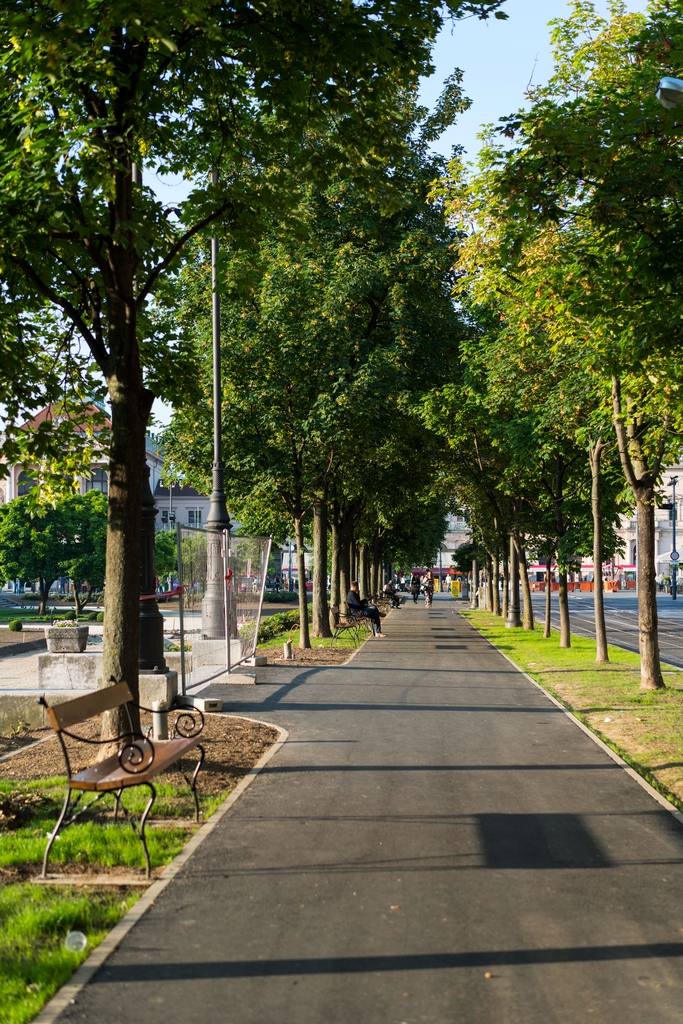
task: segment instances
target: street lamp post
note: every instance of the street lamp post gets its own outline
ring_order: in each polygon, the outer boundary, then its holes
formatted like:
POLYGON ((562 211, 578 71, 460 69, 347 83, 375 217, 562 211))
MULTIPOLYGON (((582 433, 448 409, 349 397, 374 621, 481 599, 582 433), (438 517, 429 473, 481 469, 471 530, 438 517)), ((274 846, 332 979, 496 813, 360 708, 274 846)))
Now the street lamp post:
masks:
POLYGON ((677 600, 677 562, 676 529, 677 516, 676 493, 676 486, 678 477, 672 477, 668 483, 672 488, 672 508, 671 512, 672 518, 672 580, 672 600, 677 600))
MULTIPOLYGON (((212 475, 212 489, 206 525, 209 536, 207 540, 207 582, 206 593, 202 603, 202 634, 209 639, 220 639, 224 637, 225 627, 225 616, 223 600, 223 563, 221 547, 222 531, 230 529, 231 524, 227 509, 224 488, 224 464, 222 460, 222 427, 221 418, 222 396, 220 337, 220 297, 218 289, 218 268, 219 238, 213 235, 211 241, 212 281, 212 332, 213 366, 213 423, 214 433, 212 475)), ((218 171, 212 171, 212 184, 216 185, 218 181, 218 171)))

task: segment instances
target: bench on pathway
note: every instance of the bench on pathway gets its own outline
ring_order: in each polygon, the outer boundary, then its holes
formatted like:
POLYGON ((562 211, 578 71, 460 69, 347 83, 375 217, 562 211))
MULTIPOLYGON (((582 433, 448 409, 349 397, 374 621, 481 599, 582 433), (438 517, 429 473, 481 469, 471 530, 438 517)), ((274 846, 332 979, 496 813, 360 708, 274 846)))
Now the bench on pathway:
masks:
POLYGON ((177 766, 189 786, 194 800, 196 821, 199 821, 199 805, 196 788, 197 777, 205 756, 204 748, 199 744, 199 737, 205 723, 200 710, 179 710, 172 729, 175 738, 155 740, 134 729, 130 708, 146 711, 152 711, 135 703, 127 682, 122 682, 50 707, 42 696, 38 701, 46 708, 48 717, 60 743, 66 766, 67 786, 64 802, 55 827, 49 837, 43 860, 41 878, 45 880, 51 848, 61 829, 67 827, 111 792, 115 798, 114 821, 121 810, 141 842, 146 862, 146 878, 150 877, 151 867, 145 834, 145 826, 156 797, 156 790, 151 780, 168 768, 177 764, 184 755, 196 747, 200 755, 190 778, 177 766), (93 739, 74 734, 68 730, 118 707, 123 707, 128 717, 129 730, 121 735, 107 740, 93 739), (72 773, 65 737, 95 745, 121 744, 119 751, 77 773, 72 773), (150 790, 150 797, 137 826, 121 801, 122 790, 143 785, 150 790), (92 800, 81 806, 80 802, 86 791, 97 794, 92 800))
POLYGON ((331 608, 333 623, 333 634, 330 642, 330 646, 346 632, 352 637, 355 647, 360 641, 364 631, 370 629, 369 621, 366 616, 363 616, 349 609, 345 614, 341 614, 338 606, 334 605, 331 608))

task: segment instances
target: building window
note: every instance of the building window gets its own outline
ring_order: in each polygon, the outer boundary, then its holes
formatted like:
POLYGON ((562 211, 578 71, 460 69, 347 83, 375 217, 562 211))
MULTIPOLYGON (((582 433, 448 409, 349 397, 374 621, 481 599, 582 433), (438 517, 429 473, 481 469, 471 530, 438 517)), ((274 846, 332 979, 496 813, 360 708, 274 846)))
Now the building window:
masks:
POLYGON ((99 491, 104 494, 108 494, 108 479, 106 471, 102 468, 93 470, 91 478, 86 480, 86 492, 93 490, 99 491))
POLYGON ((26 495, 36 483, 35 479, 28 473, 26 471, 22 471, 18 478, 18 496, 26 495))
POLYGON ((188 524, 192 526, 199 527, 202 525, 202 514, 201 510, 194 510, 190 509, 188 512, 188 524))

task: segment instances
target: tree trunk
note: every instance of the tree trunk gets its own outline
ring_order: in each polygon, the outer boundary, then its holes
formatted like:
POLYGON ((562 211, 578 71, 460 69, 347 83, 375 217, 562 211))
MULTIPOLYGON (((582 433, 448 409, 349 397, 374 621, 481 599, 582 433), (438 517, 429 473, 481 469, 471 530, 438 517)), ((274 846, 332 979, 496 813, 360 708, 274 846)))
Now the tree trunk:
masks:
POLYGON ((637 571, 639 646, 641 662, 641 689, 651 690, 662 689, 665 685, 661 671, 658 635, 658 613, 656 597, 655 528, 655 493, 653 488, 646 499, 638 498, 636 503, 637 511, 637 571))
POLYGON ((83 584, 80 582, 73 582, 76 615, 79 617, 83 611, 90 598, 92 591, 92 587, 89 586, 84 598, 82 600, 80 594, 80 589, 83 584))
POLYGON ((368 574, 367 570, 368 566, 368 555, 369 549, 367 544, 361 544, 358 548, 359 572, 358 576, 359 580, 359 590, 361 598, 368 600, 369 596, 368 574))
POLYGON ((507 620, 509 612, 510 573, 510 566, 507 554, 507 550, 509 546, 506 538, 503 548, 505 555, 503 559, 503 586, 501 614, 504 620, 507 620))
POLYGON ((486 558, 486 570, 487 574, 486 595, 486 607, 489 612, 493 612, 493 596, 494 592, 493 581, 493 561, 491 556, 487 551, 486 558))
POLYGON ((547 558, 546 577, 545 609, 544 632, 544 638, 548 639, 551 635, 551 620, 552 598, 552 570, 553 552, 548 552, 547 558))
POLYGON ((352 522, 350 525, 349 538, 349 562, 350 582, 358 581, 357 548, 352 522))
POLYGON ((331 570, 330 607, 330 624, 333 628, 334 624, 332 617, 332 608, 341 609, 340 584, 340 532, 338 522, 336 503, 332 507, 331 532, 332 547, 331 570))
POLYGON ((49 581, 42 577, 39 577, 39 602, 38 615, 45 615, 47 603, 49 599, 49 592, 52 581, 49 581))
POLYGON ((350 552, 349 531, 349 526, 348 519, 344 518, 340 531, 339 565, 340 587, 340 599, 339 606, 342 614, 346 613, 346 600, 350 587, 351 578, 350 573, 349 556, 350 552))
POLYGON ((307 593, 305 579, 305 552, 303 519, 299 517, 294 519, 295 536, 297 545, 297 564, 299 588, 300 634, 299 649, 307 649, 311 648, 309 630, 307 593))
POLYGON ((637 515, 637 571, 638 593, 639 645, 641 664, 641 689, 661 689, 665 686, 660 665, 658 635, 658 617, 656 597, 655 534, 655 491, 665 453, 669 427, 667 419, 661 424, 656 456, 650 458, 643 445, 643 419, 630 413, 629 421, 624 413, 620 381, 618 377, 612 377, 613 423, 618 443, 620 458, 625 477, 636 499, 637 515))
POLYGON ((479 597, 478 593, 479 581, 479 568, 477 558, 473 558, 472 563, 471 575, 472 583, 470 597, 470 609, 477 609, 479 605, 479 597))
POLYGON ((493 559, 493 570, 492 574, 493 580, 493 604, 492 606, 493 614, 500 617, 501 613, 499 581, 500 573, 500 556, 498 543, 494 546, 493 559))
POLYGON ((560 618, 560 648, 570 648, 571 644, 570 623, 567 584, 567 570, 559 570, 559 584, 558 599, 560 618))
POLYGON ((523 599, 523 629, 533 631, 534 629, 534 617, 530 585, 528 573, 525 547, 523 538, 519 541, 515 540, 518 553, 520 575, 523 599))
POLYGON ((381 588, 380 584, 381 574, 381 540, 378 532, 376 532, 373 541, 372 581, 371 582, 373 595, 378 595, 381 588))
POLYGON ((596 639, 596 663, 609 663, 604 610, 604 601, 602 571, 603 555, 603 524, 601 506, 601 457, 604 446, 601 438, 589 449, 589 457, 591 472, 591 504, 593 523, 594 604, 594 612, 596 639))
POLYGON ((324 499, 313 503, 313 556, 314 560, 313 577, 312 636, 317 637, 330 637, 331 635, 327 597, 327 506, 324 499))
MULTIPOLYGON (((139 611, 141 532, 141 493, 142 469, 145 458, 145 440, 146 426, 154 396, 146 388, 127 385, 116 378, 109 378, 108 383, 111 406, 111 440, 110 445, 106 583, 103 646, 102 687, 125 681, 129 685, 135 701, 139 703, 138 670, 139 642, 139 611)), ((127 715, 120 707, 103 715, 102 739, 110 739, 129 732, 127 715)), ((139 731, 139 718, 133 713, 133 728, 139 731)))

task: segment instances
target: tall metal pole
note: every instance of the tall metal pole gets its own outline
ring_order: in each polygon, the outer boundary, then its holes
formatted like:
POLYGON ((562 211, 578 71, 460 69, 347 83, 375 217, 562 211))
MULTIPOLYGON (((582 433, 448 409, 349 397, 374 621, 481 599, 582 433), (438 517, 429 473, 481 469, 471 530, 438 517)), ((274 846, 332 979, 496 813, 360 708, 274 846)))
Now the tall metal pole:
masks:
POLYGON ((292 565, 292 542, 290 537, 288 541, 289 549, 289 560, 288 583, 288 591, 293 593, 292 565))
MULTIPOLYGON (((221 543, 221 531, 230 529, 231 524, 227 509, 224 488, 224 464, 222 460, 222 435, 221 431, 222 391, 220 339, 220 297, 218 289, 218 270, 219 238, 214 235, 211 240, 212 278, 212 338, 213 360, 213 408, 214 448, 212 468, 212 489, 206 526, 209 533, 207 540, 207 585, 206 594, 202 602, 202 634, 209 639, 222 639, 225 631, 225 613, 223 595, 223 565, 221 543)), ((216 185, 218 181, 218 171, 212 171, 212 184, 216 185)))
MULTIPOLYGON (((677 552, 676 539, 676 525, 677 517, 676 494, 676 489, 677 477, 672 477, 669 484, 673 487, 672 503, 672 527, 673 531, 672 544, 672 551, 677 552)), ((672 561, 672 600, 677 600, 677 561, 672 561)))

